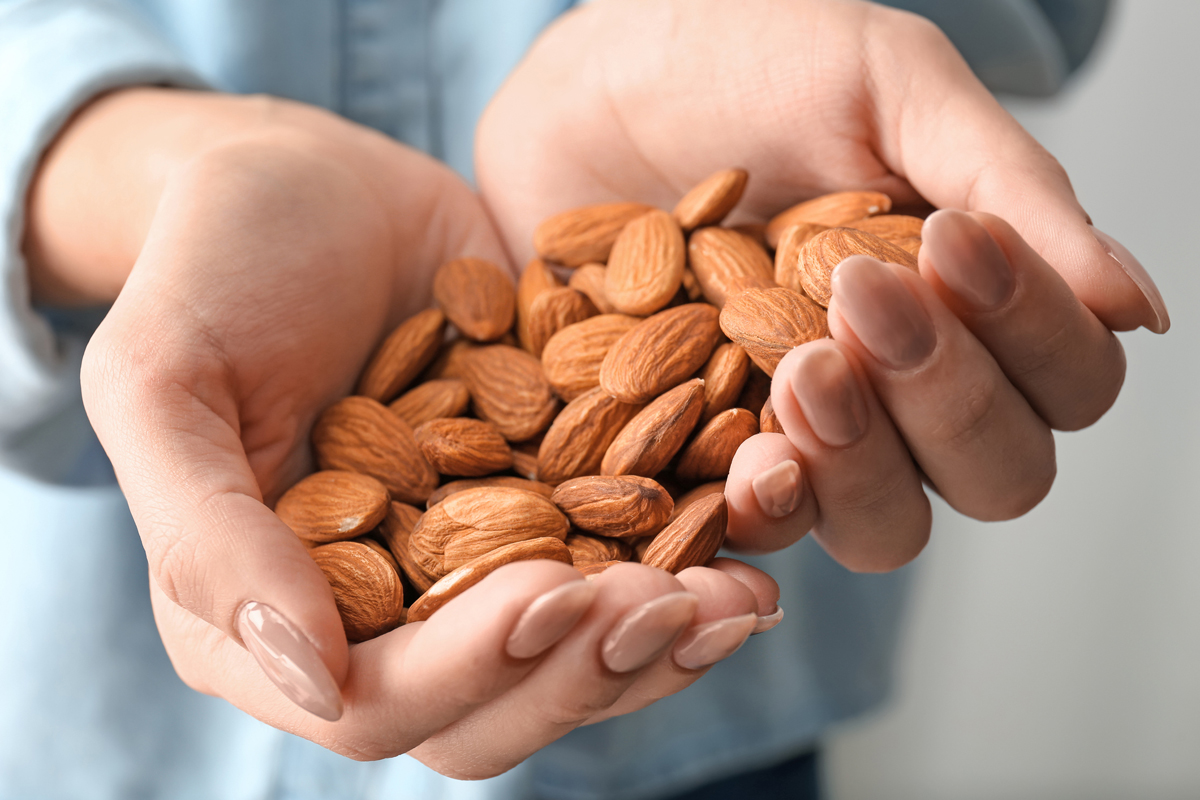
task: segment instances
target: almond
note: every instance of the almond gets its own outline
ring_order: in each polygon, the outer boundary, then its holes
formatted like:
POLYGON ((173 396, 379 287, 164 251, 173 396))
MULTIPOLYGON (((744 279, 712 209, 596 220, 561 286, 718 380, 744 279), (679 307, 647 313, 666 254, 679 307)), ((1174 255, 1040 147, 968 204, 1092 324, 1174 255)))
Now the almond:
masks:
POLYGON ((509 544, 488 552, 448 573, 413 603, 408 612, 408 623, 425 621, 434 613, 453 599, 482 580, 501 566, 518 561, 543 559, 554 560, 567 564, 571 564, 571 554, 563 541, 557 538, 538 538, 509 544))
POLYGON ((749 238, 765 249, 769 248, 773 249, 773 245, 769 244, 766 237, 766 223, 756 222, 748 222, 735 225, 727 226, 732 230, 736 231, 749 238))
POLYGON ((603 264, 593 262, 583 265, 573 271, 568 282, 569 287, 587 296, 602 314, 614 313, 615 309, 609 301, 605 292, 606 268, 603 264))
POLYGON ((445 324, 445 315, 439 309, 428 309, 415 315, 399 325, 379 346, 365 367, 359 381, 357 390, 359 394, 381 402, 390 400, 406 387, 434 358, 443 339, 445 324))
POLYGON ((688 231, 702 226, 718 224, 733 208, 741 198, 748 180, 748 174, 744 169, 732 168, 721 170, 709 176, 687 192, 672 211, 672 215, 683 229, 688 231))
POLYGON ((574 526, 583 531, 605 537, 634 538, 655 534, 666 524, 674 507, 673 500, 663 487, 651 479, 633 475, 611 477, 597 476, 579 477, 560 484, 550 498, 566 515, 574 526))
POLYGON ((386 516, 378 528, 378 534, 386 544, 407 579, 419 593, 424 593, 435 581, 414 560, 409 549, 409 538, 421 516, 420 510, 413 506, 397 502, 392 502, 386 516))
POLYGON ((571 401, 556 418, 541 443, 537 458, 537 479, 552 485, 577 477, 598 472, 607 450, 619 433, 644 406, 637 404, 625 404, 611 397, 600 388, 596 388, 571 401))
POLYGON ((628 222, 654 209, 648 205, 632 202, 619 202, 587 206, 560 213, 543 221, 534 231, 534 247, 541 258, 558 262, 570 268, 590 262, 606 262, 617 236, 628 222))
POLYGON ((421 376, 421 380, 425 382, 436 380, 461 380, 465 373, 465 365, 466 355, 473 350, 479 349, 480 345, 466 338, 457 338, 442 346, 434 360, 421 376))
POLYGON ((685 267, 682 278, 682 289, 689 302, 697 302, 703 300, 703 292, 693 270, 689 267, 685 267))
POLYGON ((774 411, 772 400, 768 397, 761 410, 759 420, 759 426, 760 432, 784 434, 785 432, 774 411))
POLYGON ((648 315, 666 307, 680 287, 686 259, 684 239, 678 224, 667 212, 653 210, 629 222, 620 233, 613 246, 605 276, 605 296, 614 309, 623 313, 638 315, 648 315))
POLYGON ((433 283, 433 296, 451 322, 467 337, 480 342, 488 342, 499 338, 513 325, 516 308, 516 291, 509 274, 496 264, 477 258, 459 258, 442 265, 435 273, 433 283))
POLYGON ((699 498, 687 506, 670 524, 654 537, 642 557, 641 563, 677 574, 687 568, 705 565, 715 556, 723 543, 728 521, 728 512, 724 494, 712 493, 699 498))
POLYGON ((468 352, 464 357, 464 380, 471 394, 476 413, 483 419, 492 423, 507 440, 517 442, 531 439, 549 426, 558 408, 557 401, 543 373, 540 361, 525 351, 506 345, 492 345, 468 352))
POLYGON ((707 304, 693 303, 665 310, 639 323, 618 340, 607 353, 600 370, 600 385, 608 394, 625 403, 643 403, 661 394, 696 372, 708 359, 720 335, 717 309, 707 304))
POLYGON ((796 273, 787 277, 788 281, 782 284, 796 290, 802 289, 812 299, 823 307, 828 307, 832 292, 831 279, 834 269, 845 259, 854 255, 864 255, 917 270, 916 258, 903 249, 872 234, 849 228, 835 228, 817 235, 804 245, 799 256, 796 273))
POLYGON ((788 286, 796 280, 792 277, 797 274, 800 253, 804 245, 816 235, 830 228, 813 223, 800 223, 787 227, 781 234, 775 254, 774 265, 775 282, 779 285, 788 286))
POLYGON ((599 385, 600 368, 606 354, 613 344, 641 321, 635 317, 619 314, 603 314, 562 328, 550 338, 542 352, 541 358, 545 376, 558 396, 569 402, 599 385))
POLYGON ((601 475, 640 475, 644 477, 653 477, 666 466, 695 427, 703 407, 704 397, 703 380, 693 379, 667 392, 648 405, 623 428, 605 453, 601 466, 601 475))
POLYGON ((598 313, 596 306, 583 294, 568 287, 558 287, 543 292, 535 298, 530 307, 526 348, 535 357, 540 358, 546 343, 559 330, 592 317, 598 313))
POLYGON ((774 268, 771 258, 759 244, 749 237, 730 229, 711 227, 693 231, 688 244, 688 262, 696 277, 705 298, 720 309, 730 297, 748 288, 766 288, 776 285, 773 278, 774 268))
POLYGON ((455 493, 469 489, 485 487, 499 487, 519 489, 534 492, 548 498, 553 494, 554 487, 539 481, 510 476, 492 476, 488 477, 458 480, 447 483, 435 490, 427 502, 429 508, 455 493))
POLYGON ((422 453, 440 474, 473 477, 487 475, 507 469, 512 465, 512 453, 507 442, 494 426, 485 421, 463 418, 429 420, 417 428, 414 434, 422 453))
POLYGON ((367 546, 384 558, 397 574, 400 574, 401 569, 397 561, 394 556, 387 547, 375 539, 369 536, 365 536, 354 539, 353 541, 367 546))
POLYGON ((700 499, 713 494, 724 494, 726 480, 718 480, 702 484, 680 496, 676 501, 672 516, 668 523, 672 522, 682 514, 687 508, 700 499))
POLYGON ((895 242, 896 246, 912 255, 914 259, 918 257, 922 244, 922 239, 919 237, 913 237, 899 240, 895 242))
POLYGON ((389 410, 396 414, 410 426, 414 428, 432 419, 458 417, 465 413, 470 403, 470 395, 465 385, 460 379, 447 379, 431 380, 414 387, 389 405, 389 410))
POLYGON ((760 368, 752 362, 749 376, 743 389, 735 405, 748 410, 758 415, 771 395, 771 378, 760 368))
POLYGON ((578 533, 572 533, 567 536, 565 543, 571 554, 573 563, 578 568, 590 564, 612 562, 623 562, 631 560, 633 553, 632 545, 622 540, 578 533))
POLYGON ((618 564, 625 562, 621 560, 615 560, 603 562, 591 562, 576 566, 576 569, 588 580, 592 580, 598 575, 602 573, 612 566, 618 564))
POLYGON ((727 343, 717 347, 707 362, 701 375, 704 382, 705 392, 704 408, 701 415, 700 424, 704 424, 718 414, 734 406, 749 377, 751 361, 745 351, 739 344, 727 343))
POLYGON ((551 268, 541 259, 533 258, 526 266, 519 277, 517 291, 517 332, 520 345, 529 350, 529 316, 533 301, 542 293, 554 288, 560 287, 562 283, 551 268))
POLYGON ((867 232, 893 243, 897 243, 910 238, 921 238, 924 220, 920 218, 906 215, 882 215, 847 223, 843 226, 867 232))
POLYGON ((743 442, 759 432, 758 416, 745 409, 731 408, 715 416, 704 426, 683 451, 675 468, 675 475, 681 480, 689 482, 713 480, 728 474, 735 453, 743 442))
POLYGON ((338 542, 317 547, 309 553, 321 569, 330 585, 341 617, 347 638, 351 642, 366 641, 393 629, 400 624, 404 611, 402 585, 398 574, 383 556, 368 546, 357 542, 338 542))
POLYGON ((783 229, 801 222, 816 223, 830 228, 837 227, 873 216, 888 213, 893 205, 887 194, 869 191, 848 191, 828 194, 797 204, 775 216, 767 223, 766 236, 770 245, 777 247, 783 229))
POLYGON ((538 479, 538 453, 541 442, 537 440, 521 443, 511 445, 513 453, 513 471, 523 478, 533 481, 538 479))
POLYGON ((773 375, 777 365, 784 355, 796 346, 829 335, 825 311, 806 297, 790 289, 780 288, 745 291, 729 302, 721 313, 720 321, 722 329, 729 338, 743 347, 754 362, 768 375, 773 375))
POLYGON ((393 499, 416 504, 424 501, 437 485, 437 474, 421 453, 409 426, 379 402, 365 397, 351 396, 334 403, 321 415, 313 429, 312 438, 317 462, 321 469, 350 471, 372 476, 385 486, 393 499))
POLYGON ((301 480, 281 496, 276 505, 275 512, 300 538, 310 542, 323 543, 352 539, 369 531, 379 523, 387 512, 389 500, 387 488, 377 480, 369 476, 346 471, 328 470, 315 473, 301 480))

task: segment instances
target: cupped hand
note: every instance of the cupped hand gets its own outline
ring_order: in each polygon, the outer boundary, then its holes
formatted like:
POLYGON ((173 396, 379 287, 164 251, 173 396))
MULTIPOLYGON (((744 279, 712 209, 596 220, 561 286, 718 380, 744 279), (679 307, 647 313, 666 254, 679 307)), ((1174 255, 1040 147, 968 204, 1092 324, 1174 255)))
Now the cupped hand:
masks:
POLYGON ((480 125, 476 156, 480 189, 516 260, 531 256, 531 233, 540 220, 572 206, 634 199, 670 209, 687 189, 721 167, 742 166, 752 176, 734 221, 762 220, 803 199, 842 189, 883 190, 903 209, 946 208, 925 222, 919 274, 865 258, 848 259, 835 272, 829 317, 832 339, 801 346, 784 359, 774 376, 771 398, 786 434, 760 434, 742 444, 728 478, 731 544, 769 552, 812 532, 838 561, 857 571, 890 570, 914 558, 928 540, 931 515, 923 484, 929 484, 960 512, 983 520, 1007 519, 1025 513, 1044 497, 1055 475, 1053 429, 1073 430, 1093 423, 1114 403, 1124 377, 1124 354, 1112 331, 1145 327, 1160 334, 1170 325, 1165 305, 1147 273, 1127 250, 1092 226, 1060 165, 993 99, 940 31, 921 17, 862 2, 759 0, 734 4, 713 0, 601 0, 563 19, 540 40, 491 104, 480 125))

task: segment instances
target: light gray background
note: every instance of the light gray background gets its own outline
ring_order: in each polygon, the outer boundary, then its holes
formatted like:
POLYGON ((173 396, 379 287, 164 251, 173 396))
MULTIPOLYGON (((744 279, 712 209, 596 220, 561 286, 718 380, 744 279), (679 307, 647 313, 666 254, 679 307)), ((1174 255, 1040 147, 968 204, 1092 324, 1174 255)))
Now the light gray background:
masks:
POLYGON ((1114 409, 1095 427, 1058 438, 1059 478, 1048 500, 1021 521, 997 524, 971 523, 941 506, 909 616, 895 701, 883 713, 845 727, 830 739, 827 775, 833 800, 987 800, 1003 798, 1200 798, 1200 542, 1195 507, 1199 491, 1200 330, 1194 320, 1200 303, 1200 153, 1200 3, 1193 0, 1127 0, 1121 2, 1092 62, 1064 96, 1047 103, 1009 103, 1016 116, 1064 164, 1094 222, 1133 250, 1155 278, 1171 310, 1173 327, 1164 338, 1142 331, 1122 335, 1129 365, 1125 388, 1114 409))

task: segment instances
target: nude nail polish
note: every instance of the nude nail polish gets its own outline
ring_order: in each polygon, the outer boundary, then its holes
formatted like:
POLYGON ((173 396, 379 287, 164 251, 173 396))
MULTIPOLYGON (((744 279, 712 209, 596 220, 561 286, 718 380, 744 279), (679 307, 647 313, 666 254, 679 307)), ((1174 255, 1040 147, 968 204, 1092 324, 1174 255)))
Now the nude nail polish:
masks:
POLYGON ((534 600, 519 619, 506 643, 506 651, 511 657, 521 659, 530 658, 540 654, 557 642, 573 627, 589 608, 597 591, 596 584, 583 580, 568 582, 545 593, 534 600))
POLYGON ((1159 290, 1149 274, 1134 255, 1117 240, 1092 226, 1091 229, 1097 240, 1109 255, 1131 279, 1145 297, 1155 316, 1153 322, 1144 326, 1155 333, 1164 333, 1171 327, 1169 313, 1159 290))
POLYGON ((809 427, 822 442, 831 447, 847 447, 860 439, 865 434, 868 418, 868 409, 857 379, 843 353, 834 345, 813 346, 804 351, 791 377, 791 387, 809 427))
POLYGON ((691 621, 698 604, 697 596, 688 592, 676 592, 659 597, 636 608, 621 618, 605 638, 601 650, 602 660, 612 672, 625 673, 641 668, 666 652, 691 621))
POLYGON ((948 209, 935 212, 925 223, 923 248, 925 257, 947 287, 973 309, 981 311, 994 310, 1010 299, 1016 287, 1015 274, 1006 256, 985 227, 966 212, 948 209))
POLYGON ((779 624, 782 620, 784 616, 784 612, 782 608, 777 605, 775 610, 772 614, 759 616, 752 635, 759 634, 768 631, 779 624))
POLYGON ((742 616, 732 617, 698 626, 687 632, 676 644, 673 651, 673 658, 677 665, 685 669, 698 669, 713 664, 730 656, 743 645, 755 628, 758 618, 757 614, 751 613, 742 616))
POLYGON ((751 487, 757 501, 764 514, 773 518, 782 518, 795 511, 800 502, 800 467, 796 461, 786 460, 763 472, 752 481, 751 487))
POLYGON ((236 627, 247 649, 254 657, 269 679, 293 702, 305 710, 325 720, 336 721, 343 715, 343 704, 339 689, 328 669, 313 645, 296 627, 274 608, 262 603, 250 601, 239 610, 236 620, 236 627))
POLYGON ((876 259, 865 256, 852 256, 837 266, 832 275, 833 302, 861 342, 879 362, 895 370, 906 370, 918 366, 933 352, 937 340, 933 323, 925 310, 892 269, 876 259))

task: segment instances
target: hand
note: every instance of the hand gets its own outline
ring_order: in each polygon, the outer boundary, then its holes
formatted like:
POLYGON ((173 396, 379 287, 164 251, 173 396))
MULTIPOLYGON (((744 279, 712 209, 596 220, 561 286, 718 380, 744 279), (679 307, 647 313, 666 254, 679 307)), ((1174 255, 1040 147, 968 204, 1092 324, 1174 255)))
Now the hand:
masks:
POLYGON ((31 193, 26 247, 34 286, 51 303, 116 301, 87 349, 82 376, 85 406, 116 471, 147 550, 156 619, 171 661, 189 686, 226 699, 262 720, 355 758, 382 758, 408 751, 447 774, 475 778, 503 771, 582 722, 639 707, 685 687, 744 640, 760 614, 773 610, 778 590, 766 575, 737 564, 670 575, 637 564, 611 570, 589 585, 571 568, 555 562, 523 562, 498 571, 425 621, 348 648, 329 585, 298 539, 269 509, 281 492, 312 469, 307 438, 317 414, 350 391, 371 350, 396 323, 428 303, 433 269, 464 254, 508 262, 480 203, 448 169, 390 140, 318 110, 281 101, 134 88, 97 100, 75 119, 46 157, 31 193))
POLYGON ((780 365, 772 385, 773 403, 787 435, 761 434, 747 441, 737 453, 726 489, 731 510, 730 541, 748 550, 773 550, 793 542, 810 529, 837 560, 854 570, 890 570, 914 558, 928 540, 931 513, 921 485, 926 481, 957 510, 980 519, 1006 519, 1025 513, 1044 497, 1055 475, 1053 428, 1072 430, 1094 423, 1114 401, 1124 376, 1124 354, 1112 331, 1139 327, 1164 333, 1170 320, 1155 286, 1131 254, 1092 228, 1061 167, 992 98, 936 27, 919 17, 867 3, 691 0, 606 0, 570 14, 545 34, 488 108, 477 139, 477 172, 484 197, 516 260, 530 257, 531 232, 541 219, 572 206, 635 199, 670 209, 686 189, 719 168, 741 165, 752 177, 740 207, 743 219, 764 219, 802 199, 838 189, 872 189, 887 192, 901 208, 958 208, 972 213, 941 211, 926 222, 919 278, 870 259, 847 260, 835 273, 830 339, 796 348, 780 365))

